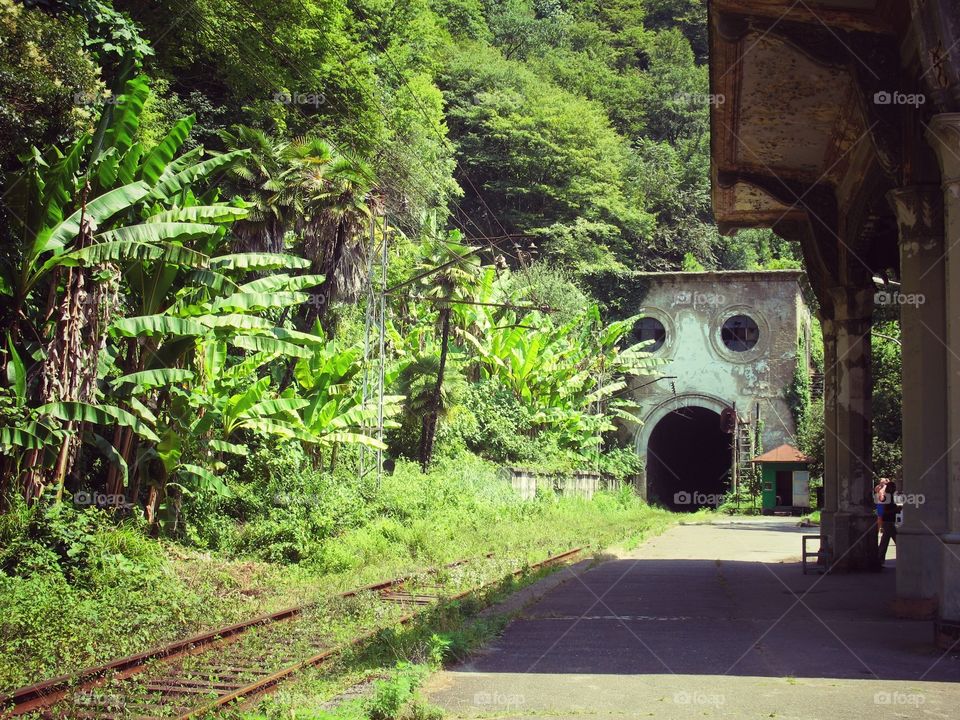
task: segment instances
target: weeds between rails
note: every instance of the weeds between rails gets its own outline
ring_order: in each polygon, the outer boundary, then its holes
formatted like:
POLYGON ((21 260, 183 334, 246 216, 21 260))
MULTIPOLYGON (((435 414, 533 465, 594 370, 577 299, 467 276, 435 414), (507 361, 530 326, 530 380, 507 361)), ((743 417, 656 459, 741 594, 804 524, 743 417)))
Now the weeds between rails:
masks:
MULTIPOLYGON (((110 720, 122 718, 194 718, 241 699, 248 701, 301 670, 324 662, 345 650, 375 639, 384 629, 408 623, 423 614, 425 608, 469 598, 496 584, 490 581, 456 591, 474 577, 467 571, 476 562, 466 558, 444 566, 350 590, 323 601, 285 610, 199 635, 76 673, 22 688, 0 700, 5 706, 13 705, 3 718, 39 712, 41 717, 110 720), (445 582, 457 592, 446 595, 445 582), (264 666, 282 668, 273 673, 264 666)), ((580 548, 548 558, 530 567, 534 569, 561 562, 579 552, 580 548)), ((525 567, 512 572, 513 576, 524 573, 525 567)), ((492 561, 493 553, 478 560, 492 561)))

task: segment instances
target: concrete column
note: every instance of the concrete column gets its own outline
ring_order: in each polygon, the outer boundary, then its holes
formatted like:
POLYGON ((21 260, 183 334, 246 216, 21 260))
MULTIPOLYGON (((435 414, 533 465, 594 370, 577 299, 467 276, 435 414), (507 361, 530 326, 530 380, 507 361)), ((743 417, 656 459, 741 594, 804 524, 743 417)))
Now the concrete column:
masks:
POLYGON ((934 617, 938 603, 943 557, 941 536, 946 530, 946 358, 944 238, 942 192, 937 186, 913 186, 890 191, 888 197, 897 217, 900 238, 901 294, 899 299, 902 346, 902 425, 903 475, 899 485, 900 491, 917 502, 904 504, 904 522, 897 537, 897 599, 895 609, 898 615, 915 618, 934 617))
POLYGON ((836 402, 837 374, 836 329, 834 319, 823 314, 821 319, 824 347, 824 381, 823 394, 824 418, 824 506, 821 512, 821 531, 826 536, 825 545, 834 548, 834 517, 838 508, 837 465, 837 449, 836 402))
POLYGON ((944 204, 945 227, 946 325, 945 343, 947 350, 946 364, 947 408, 947 473, 945 493, 946 531, 940 536, 943 542, 940 604, 937 625, 937 636, 939 644, 949 647, 960 640, 960 113, 947 113, 934 116, 929 126, 927 139, 936 153, 940 165, 944 204))
POLYGON ((843 572, 875 569, 878 565, 877 535, 872 494, 873 478, 871 467, 872 435, 871 421, 872 417, 871 333, 873 298, 872 288, 843 287, 831 290, 836 336, 836 426, 834 436, 826 439, 837 444, 834 480, 837 496, 837 509, 833 516, 833 570, 843 572))

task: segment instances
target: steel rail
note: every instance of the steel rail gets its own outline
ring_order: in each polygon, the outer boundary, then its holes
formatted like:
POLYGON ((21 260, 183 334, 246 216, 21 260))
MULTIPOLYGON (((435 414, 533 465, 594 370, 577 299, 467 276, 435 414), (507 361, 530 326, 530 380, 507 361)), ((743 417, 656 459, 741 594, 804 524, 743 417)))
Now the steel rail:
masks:
MULTIPOLYGON (((302 670, 322 663, 332 657, 375 637, 383 632, 384 628, 377 628, 365 632, 340 645, 329 648, 311 657, 296 663, 243 687, 232 691, 215 699, 206 705, 178 716, 176 720, 193 720, 204 716, 234 701, 243 699, 246 703, 263 694, 281 681, 302 670)), ((537 563, 514 570, 511 575, 516 576, 554 564, 570 558, 582 552, 583 548, 578 547, 545 559, 537 563)), ((494 580, 448 597, 445 602, 454 602, 496 584, 501 581, 494 580)), ((417 610, 404 615, 395 621, 394 625, 404 625, 423 614, 424 610, 417 610)))
MULTIPOLYGON (((291 619, 316 606, 314 602, 261 615, 245 621, 203 632, 99 665, 89 667, 19 688, 0 696, 0 719, 4 720, 52 706, 79 690, 92 689, 111 680, 123 680, 143 671, 149 662, 157 660, 172 660, 204 651, 215 645, 228 642, 251 629, 291 619)), ((464 558, 438 568, 431 568, 388 580, 374 583, 335 594, 331 598, 348 598, 367 592, 377 592, 402 585, 421 574, 437 572, 441 569, 449 569, 471 562, 474 558, 464 558)), ((484 558, 489 559, 494 553, 488 553, 484 558)))

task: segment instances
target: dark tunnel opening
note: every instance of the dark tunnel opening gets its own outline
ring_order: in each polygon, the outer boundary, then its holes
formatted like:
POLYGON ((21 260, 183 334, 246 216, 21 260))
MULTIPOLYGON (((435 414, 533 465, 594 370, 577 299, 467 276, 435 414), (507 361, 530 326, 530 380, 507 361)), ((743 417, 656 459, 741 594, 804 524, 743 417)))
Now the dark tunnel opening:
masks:
POLYGON ((730 488, 731 454, 732 436, 723 431, 719 414, 703 407, 688 407, 672 412, 660 420, 651 433, 647 448, 647 485, 649 501, 677 511, 694 511, 703 507, 714 507, 722 501, 722 496, 730 488))

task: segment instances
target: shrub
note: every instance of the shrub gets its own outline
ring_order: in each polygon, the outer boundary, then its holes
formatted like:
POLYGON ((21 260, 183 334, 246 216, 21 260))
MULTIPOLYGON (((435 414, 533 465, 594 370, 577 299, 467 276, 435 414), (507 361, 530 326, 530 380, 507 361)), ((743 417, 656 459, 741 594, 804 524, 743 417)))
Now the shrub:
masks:
POLYGON ((465 443, 470 450, 494 461, 503 463, 522 462, 535 457, 535 444, 529 437, 531 426, 529 413, 511 391, 495 380, 487 380, 469 386, 464 395, 464 404, 472 413, 475 419, 475 428, 464 436, 465 443))

